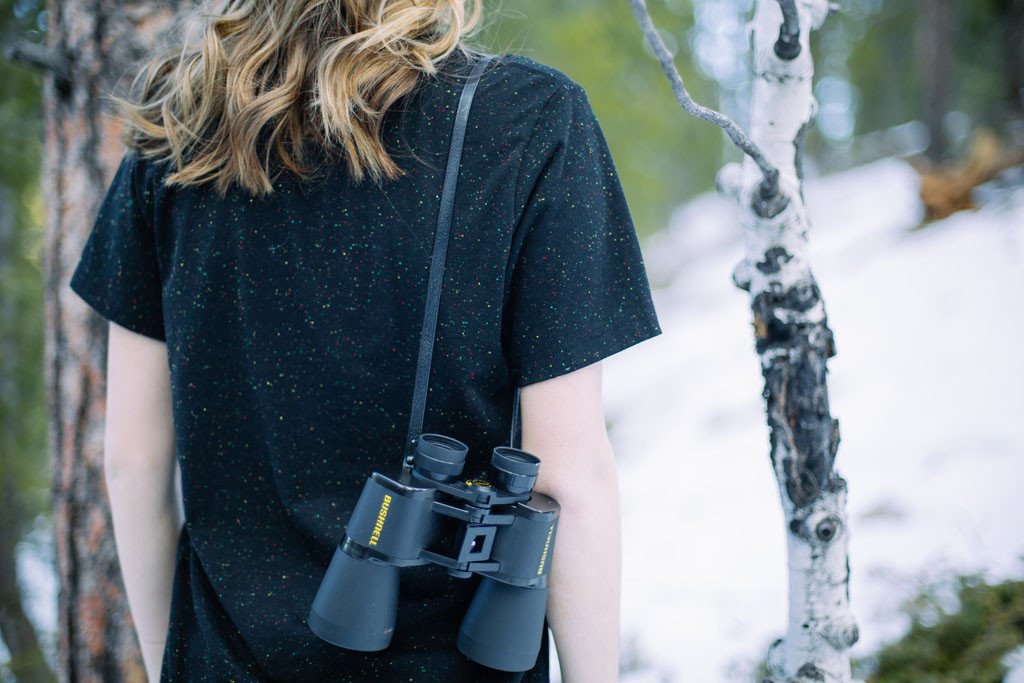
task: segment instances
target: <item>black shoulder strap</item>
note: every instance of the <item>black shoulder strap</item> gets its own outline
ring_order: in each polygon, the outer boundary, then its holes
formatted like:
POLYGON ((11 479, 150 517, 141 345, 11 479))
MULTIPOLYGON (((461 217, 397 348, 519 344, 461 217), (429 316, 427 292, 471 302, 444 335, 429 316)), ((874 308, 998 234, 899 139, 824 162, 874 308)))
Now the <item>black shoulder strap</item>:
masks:
MULTIPOLYGON (((441 290, 457 182, 466 127, 474 93, 484 68, 497 55, 488 55, 481 58, 474 66, 464 86, 456 113, 440 204, 433 251, 428 279, 427 297, 421 334, 415 383, 405 456, 407 463, 414 452, 417 440, 422 430, 441 290)), ((514 405, 511 444, 517 432, 519 393, 517 386, 514 405)))

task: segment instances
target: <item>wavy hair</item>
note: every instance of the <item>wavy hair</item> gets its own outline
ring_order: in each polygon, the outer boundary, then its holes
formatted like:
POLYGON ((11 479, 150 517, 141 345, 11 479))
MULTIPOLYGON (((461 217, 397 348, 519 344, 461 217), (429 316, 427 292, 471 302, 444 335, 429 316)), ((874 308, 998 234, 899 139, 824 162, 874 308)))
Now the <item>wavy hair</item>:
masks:
POLYGON ((202 6, 188 18, 198 22, 202 38, 191 44, 187 39, 144 63, 132 82, 130 97, 109 96, 123 111, 122 142, 146 156, 175 161, 176 169, 163 180, 166 185, 213 182, 222 197, 234 181, 256 195, 272 193, 271 150, 283 166, 303 177, 309 173, 306 143, 312 140, 328 151, 343 156, 357 183, 369 176, 378 183, 405 175, 386 150, 381 137, 384 115, 394 103, 415 89, 422 74, 435 75, 441 62, 458 50, 470 58, 475 51, 463 43, 480 25, 483 0, 226 0, 222 8, 211 12, 202 6))

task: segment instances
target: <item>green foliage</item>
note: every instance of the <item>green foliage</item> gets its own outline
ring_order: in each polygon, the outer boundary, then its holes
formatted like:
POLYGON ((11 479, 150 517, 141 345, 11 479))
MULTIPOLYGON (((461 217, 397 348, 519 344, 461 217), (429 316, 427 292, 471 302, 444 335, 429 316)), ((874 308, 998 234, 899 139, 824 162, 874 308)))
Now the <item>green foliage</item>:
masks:
POLYGON ((925 590, 905 607, 911 622, 909 631, 899 640, 886 646, 875 656, 856 662, 856 669, 867 675, 867 683, 1001 683, 1007 668, 1000 662, 1004 656, 1024 643, 1024 580, 1011 580, 990 585, 979 575, 967 575, 954 578, 957 608, 946 608, 936 589, 925 590))
MULTIPOLYGON (((922 96, 917 87, 918 81, 915 60, 914 27, 918 17, 917 8, 919 3, 896 2, 892 0, 872 4, 862 0, 858 2, 844 2, 841 18, 831 17, 826 23, 827 29, 812 35, 812 48, 822 62, 828 59, 829 50, 837 39, 830 31, 842 23, 848 39, 862 35, 860 40, 850 40, 847 65, 834 65, 830 71, 837 72, 845 66, 849 77, 861 93, 856 119, 856 133, 863 133, 882 129, 917 118, 921 115, 918 104, 922 96)), ((823 65, 819 72, 824 74, 826 70, 823 65)))
MULTIPOLYGON (((43 281, 40 263, 43 215, 39 184, 42 151, 41 74, 4 58, 0 62, 0 221, 4 225, 0 232, 0 376, 4 389, 0 393, 0 522, 3 526, 3 571, 7 571, 14 559, 15 547, 27 541, 35 523, 49 524, 48 467, 43 362, 43 281)), ((0 0, 0 29, 5 47, 15 38, 42 43, 45 18, 42 0, 0 0)), ((12 654, 17 660, 0 663, 0 680, 10 680, 24 674, 33 680, 52 680, 47 664, 38 660, 46 655, 20 642, 12 654)), ((50 634, 39 634, 44 651, 49 650, 50 634)), ((5 596, 6 608, 13 597, 5 596)))
MULTIPOLYGON (((42 80, 38 72, 4 59, 0 61, 0 131, 0 183, 30 193, 35 186, 39 168, 42 130, 40 111, 40 93, 42 80)), ((4 44, 13 36, 41 41, 42 37, 38 24, 43 0, 0 0, 0 29, 5 37, 4 44)), ((23 197, 31 195, 23 193, 23 197)))
POLYGON ((956 47, 958 86, 953 106, 969 113, 981 123, 998 128, 1010 117, 1024 114, 1024 93, 1018 90, 1024 86, 1024 5, 1020 0, 973 0, 958 4, 957 24, 959 28, 956 47))
MULTIPOLYGON (((487 29, 476 42, 491 51, 518 53, 561 70, 584 87, 605 134, 639 234, 643 236, 665 227, 671 209, 686 199, 710 187, 723 158, 722 135, 716 127, 685 114, 674 97, 666 77, 647 46, 627 0, 568 0, 560 3, 547 0, 518 0, 514 6, 487 2, 487 29)), ((686 37, 694 22, 689 3, 672 2, 672 12, 660 1, 648 3, 658 29, 681 46, 675 61, 693 98, 714 105, 718 87, 696 68, 686 37)))
MULTIPOLYGON (((44 402, 42 362, 43 330, 42 282, 39 257, 42 223, 39 187, 42 129, 40 106, 41 77, 33 71, 0 59, 0 190, 7 205, 0 208, 14 224, 1 257, 5 264, 0 282, 0 300, 13 320, 3 320, 0 339, 6 352, 0 354, 0 373, 15 386, 8 400, 0 396, 0 481, 14 481, 16 495, 0 501, 3 523, 15 527, 17 537, 26 533, 33 518, 45 512, 47 501, 46 418, 44 402)), ((31 0, 0 0, 0 29, 6 35, 31 36, 37 28, 41 4, 31 0)))
MULTIPOLYGON (((854 83, 860 94, 856 115, 857 134, 885 129, 907 121, 924 118, 927 103, 921 83, 922 60, 918 51, 924 38, 920 34, 922 2, 911 3, 894 0, 841 0, 842 13, 829 19, 824 28, 812 37, 812 49, 816 56, 816 70, 819 74, 838 73, 854 83), (829 64, 830 54, 836 52, 837 42, 847 55, 846 64, 829 64)), ((1024 4, 1017 0, 974 0, 950 2, 952 42, 948 47, 952 55, 948 84, 951 110, 965 113, 972 126, 987 125, 998 129, 1024 114, 1024 92, 1020 92, 1024 57, 1024 4)))

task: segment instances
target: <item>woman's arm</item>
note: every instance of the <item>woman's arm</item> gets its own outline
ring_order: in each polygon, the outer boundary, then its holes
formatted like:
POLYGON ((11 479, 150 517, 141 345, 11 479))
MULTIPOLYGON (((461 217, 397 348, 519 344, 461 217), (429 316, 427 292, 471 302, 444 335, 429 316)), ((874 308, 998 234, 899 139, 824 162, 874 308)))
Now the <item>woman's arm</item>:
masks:
POLYGON ((171 405, 169 368, 165 343, 110 323, 108 340, 106 417, 104 455, 105 478, 109 495, 117 551, 131 612, 141 647, 145 668, 151 681, 158 681, 167 631, 177 543, 181 525, 175 485, 175 442, 171 405))
POLYGON ((562 505, 549 579, 548 620, 553 631, 564 683, 611 683, 618 680, 619 652, 621 562, 620 517, 616 468, 606 429, 601 392, 601 363, 597 362, 567 374, 521 388, 522 448, 542 459, 536 490, 552 496, 562 505))

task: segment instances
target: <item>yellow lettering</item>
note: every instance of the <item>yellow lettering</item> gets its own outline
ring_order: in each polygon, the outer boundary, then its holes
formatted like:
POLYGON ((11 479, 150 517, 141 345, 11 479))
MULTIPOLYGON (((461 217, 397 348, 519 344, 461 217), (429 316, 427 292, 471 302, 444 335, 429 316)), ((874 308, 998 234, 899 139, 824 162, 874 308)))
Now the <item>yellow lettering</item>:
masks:
POLYGON ((392 497, 386 493, 381 505, 375 525, 370 538, 369 545, 374 546, 378 544, 385 522, 392 497))
POLYGON ((542 575, 544 569, 550 546, 552 536, 555 526, 553 523, 549 529, 537 573, 538 576, 542 575))

